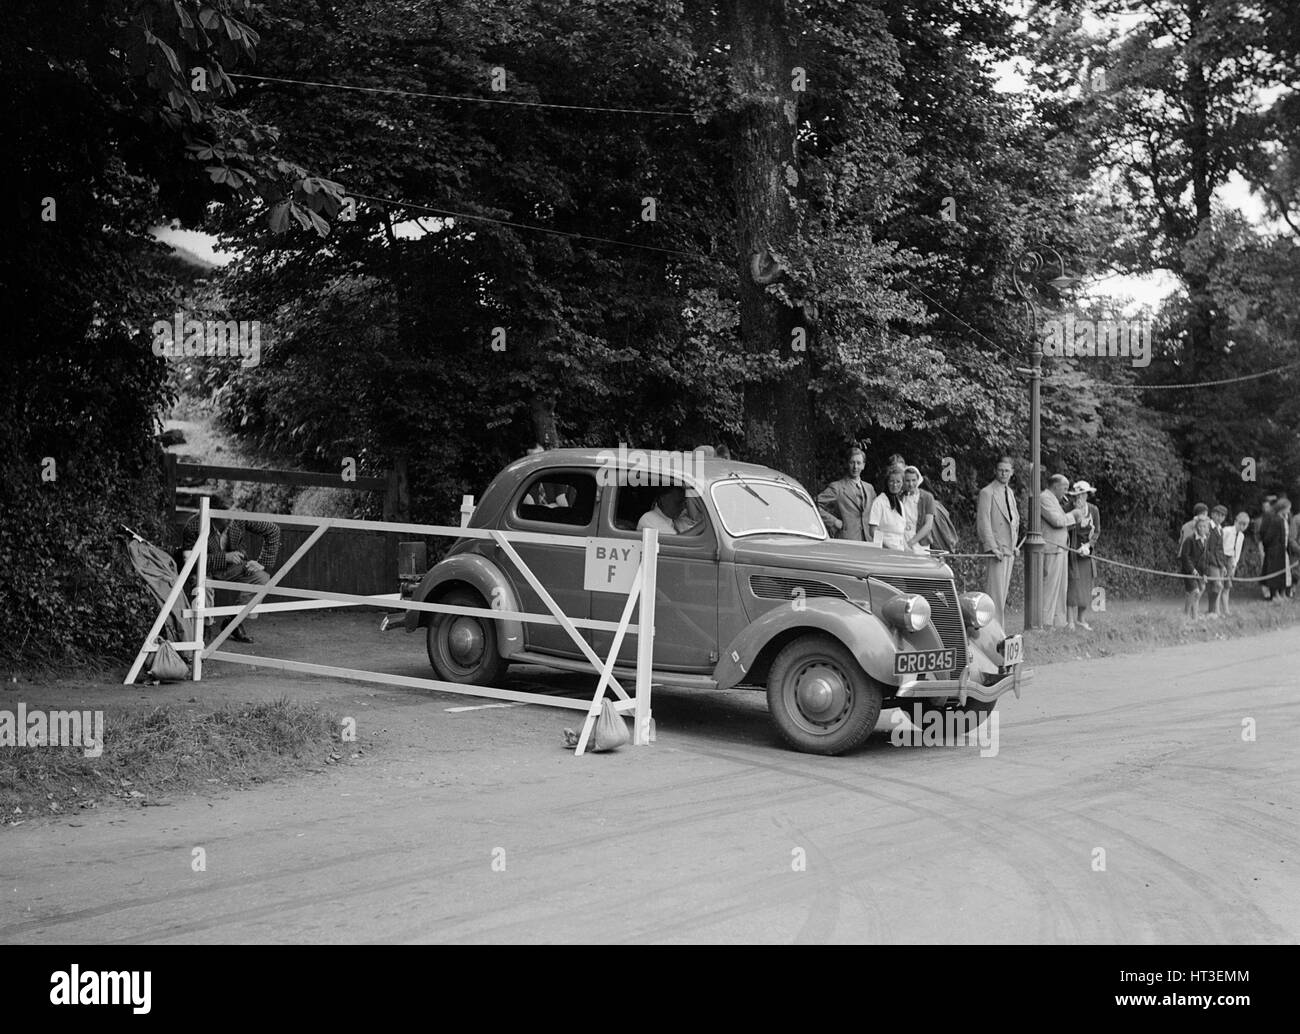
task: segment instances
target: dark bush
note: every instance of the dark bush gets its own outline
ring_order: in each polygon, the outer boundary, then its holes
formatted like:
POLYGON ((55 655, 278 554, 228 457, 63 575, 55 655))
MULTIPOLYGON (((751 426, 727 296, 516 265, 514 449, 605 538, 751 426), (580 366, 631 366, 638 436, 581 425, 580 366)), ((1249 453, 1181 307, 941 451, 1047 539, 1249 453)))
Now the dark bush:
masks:
POLYGON ((6 668, 57 663, 121 663, 129 661, 139 648, 159 605, 129 563, 120 522, 158 542, 161 487, 159 476, 130 476, 110 461, 98 470, 69 472, 52 482, 41 482, 38 466, 5 460, 0 487, 0 659, 6 668))

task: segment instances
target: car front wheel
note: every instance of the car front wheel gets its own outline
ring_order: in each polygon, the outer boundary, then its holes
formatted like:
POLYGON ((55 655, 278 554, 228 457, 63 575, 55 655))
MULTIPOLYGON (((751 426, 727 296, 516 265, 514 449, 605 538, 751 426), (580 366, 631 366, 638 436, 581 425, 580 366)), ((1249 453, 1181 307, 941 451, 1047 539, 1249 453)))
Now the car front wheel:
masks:
MULTIPOLYGON (((432 667, 440 680, 469 685, 492 686, 499 682, 508 664, 498 653, 497 622, 471 615, 434 613, 427 628, 427 651, 432 667)), ((488 604, 475 592, 457 588, 435 602, 456 606, 486 608, 488 604)))
POLYGON ((791 746, 802 752, 826 755, 838 755, 862 743, 873 730, 881 709, 883 696, 881 689, 864 671, 846 647, 833 637, 823 634, 809 634, 796 639, 781 650, 771 668, 767 688, 769 710, 780 734, 791 746))

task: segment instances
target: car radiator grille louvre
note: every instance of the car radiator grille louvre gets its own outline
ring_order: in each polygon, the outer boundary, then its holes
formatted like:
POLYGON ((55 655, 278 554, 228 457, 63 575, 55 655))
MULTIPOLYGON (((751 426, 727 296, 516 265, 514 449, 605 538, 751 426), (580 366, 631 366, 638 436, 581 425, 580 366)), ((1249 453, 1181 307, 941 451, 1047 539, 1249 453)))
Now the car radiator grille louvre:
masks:
MULTIPOLYGON (((955 666, 949 677, 956 677, 967 664, 965 626, 954 582, 940 578, 892 576, 876 576, 879 580, 887 583, 904 592, 924 596, 931 609, 931 620, 939 635, 944 647, 954 651, 955 666)), ((940 677, 945 673, 936 672, 940 677)))
POLYGON ((751 575, 750 580, 751 590, 756 597, 762 598, 791 600, 797 598, 795 589, 802 589, 804 598, 825 597, 847 599, 847 595, 835 586, 816 580, 759 575, 751 575))

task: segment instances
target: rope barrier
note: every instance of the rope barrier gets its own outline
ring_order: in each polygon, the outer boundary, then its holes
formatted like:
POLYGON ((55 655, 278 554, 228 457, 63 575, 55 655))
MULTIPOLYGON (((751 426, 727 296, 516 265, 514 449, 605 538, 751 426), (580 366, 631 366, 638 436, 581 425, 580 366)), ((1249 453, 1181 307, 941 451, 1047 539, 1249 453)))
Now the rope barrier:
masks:
MULTIPOLYGON (((1059 548, 1083 557, 1114 566, 1135 571, 1179 579, 1202 580, 1209 576, 1198 574, 1188 574, 1136 565, 1088 553, 1084 554, 1077 548, 1065 546, 1059 548)), ((1284 575, 1288 569, 1296 570, 1297 562, 1291 562, 1287 566, 1270 573, 1249 577, 1235 575, 1230 578, 1233 583, 1254 583, 1266 581, 1284 575)), ((942 551, 932 551, 932 555, 948 558, 996 559, 998 555, 990 552, 966 553, 953 553, 942 551)), ((1021 548, 1018 544, 1017 551, 1021 548)), ((1226 574, 1221 577, 1227 578, 1226 574)))
MULTIPOLYGON (((1300 365, 1300 359, 1260 372, 1229 378, 1189 383, 1125 384, 1114 382, 1106 382, 1111 389, 1122 391, 1142 391, 1192 389, 1214 386, 1219 386, 1253 380, 1270 376, 1293 368, 1300 365)), ((1050 380, 1046 383, 1057 384, 1050 380)))

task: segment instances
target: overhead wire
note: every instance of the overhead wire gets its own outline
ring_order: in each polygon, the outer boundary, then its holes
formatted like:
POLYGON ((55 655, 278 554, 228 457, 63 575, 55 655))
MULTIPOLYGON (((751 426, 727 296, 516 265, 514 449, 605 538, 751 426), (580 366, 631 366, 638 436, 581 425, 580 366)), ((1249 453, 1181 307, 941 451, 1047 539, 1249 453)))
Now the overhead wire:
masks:
POLYGON ((412 97, 462 103, 473 103, 548 109, 619 114, 638 114, 667 117, 694 118, 695 114, 688 112, 653 109, 613 107, 568 104, 485 97, 474 95, 446 94, 385 87, 370 87, 313 80, 306 80, 239 73, 227 73, 229 78, 350 91, 384 95, 412 97))
MULTIPOLYGON (((488 104, 586 112, 692 118, 694 113, 668 110, 565 104, 418 91, 384 87, 370 87, 321 81, 228 72, 230 78, 385 95, 414 97, 444 101, 488 104)), ((427 212, 441 217, 479 221, 561 237, 684 257, 702 257, 687 251, 561 230, 473 213, 461 212, 403 200, 352 192, 350 196, 397 207, 427 212)), ((1237 377, 1185 384, 1124 384, 1106 381, 1112 389, 1124 391, 1172 390, 1219 386, 1266 377, 1300 365, 1299 360, 1269 370, 1237 377)), ((944 305, 909 279, 900 275, 899 280, 979 338, 996 348, 997 343, 944 305)))

